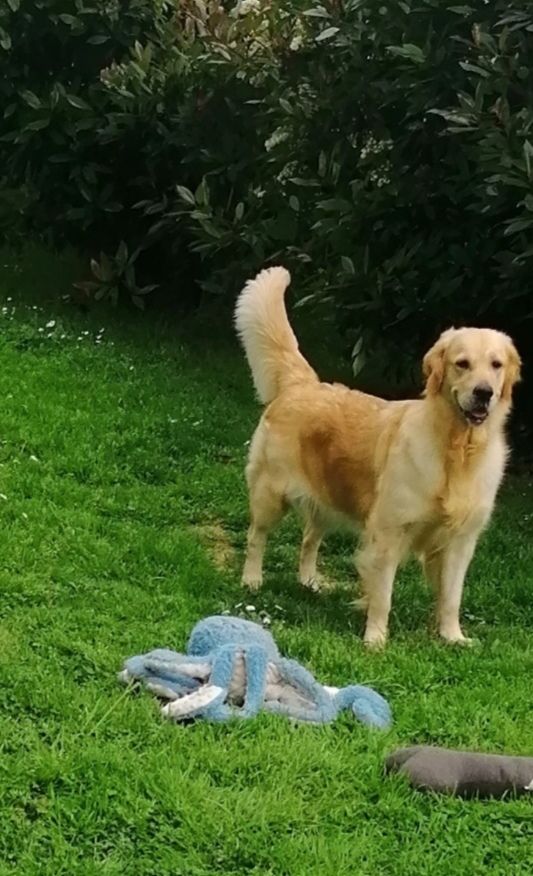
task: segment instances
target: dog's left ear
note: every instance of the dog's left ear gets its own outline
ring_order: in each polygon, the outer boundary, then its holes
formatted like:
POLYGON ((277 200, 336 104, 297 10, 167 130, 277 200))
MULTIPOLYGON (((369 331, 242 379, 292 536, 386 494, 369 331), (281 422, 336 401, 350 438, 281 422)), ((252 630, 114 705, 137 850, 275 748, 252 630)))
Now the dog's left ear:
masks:
POLYGON ((521 368, 522 364, 520 356, 516 348, 509 337, 508 342, 507 361, 505 367, 505 378, 502 390, 502 397, 509 401, 511 398, 513 388, 516 383, 520 381, 521 377, 521 368))
POLYGON ((426 381, 425 392, 425 396, 435 396, 441 389, 444 376, 445 364, 445 355, 451 339, 455 333, 455 329, 451 328, 442 333, 436 342, 425 355, 423 361, 423 374, 426 381))

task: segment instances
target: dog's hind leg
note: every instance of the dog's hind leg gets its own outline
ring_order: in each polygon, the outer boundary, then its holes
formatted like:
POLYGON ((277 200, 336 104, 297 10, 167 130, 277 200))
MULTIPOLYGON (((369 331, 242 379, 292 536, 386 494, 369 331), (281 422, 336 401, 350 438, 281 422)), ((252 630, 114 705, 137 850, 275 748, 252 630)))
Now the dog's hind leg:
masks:
POLYGON ((299 572, 299 577, 300 583, 305 587, 318 592, 321 588, 320 580, 317 572, 317 561, 319 548, 325 533, 325 527, 323 523, 317 515, 311 512, 305 516, 304 530, 300 553, 299 572))
POLYGON ((424 575, 432 590, 436 599, 440 598, 442 567, 443 553, 442 549, 436 549, 425 553, 420 558, 424 575))

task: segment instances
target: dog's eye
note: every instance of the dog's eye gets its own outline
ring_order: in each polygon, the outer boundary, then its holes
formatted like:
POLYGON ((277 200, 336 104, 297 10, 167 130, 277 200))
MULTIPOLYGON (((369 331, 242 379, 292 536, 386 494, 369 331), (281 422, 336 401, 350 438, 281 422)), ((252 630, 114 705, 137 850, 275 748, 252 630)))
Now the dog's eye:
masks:
POLYGON ((469 369, 470 365, 469 360, 465 358, 463 358, 456 361, 456 367, 462 370, 466 370, 469 369))
POLYGON ((498 360, 493 360, 491 364, 494 369, 497 370, 501 368, 502 368, 502 362, 498 360))

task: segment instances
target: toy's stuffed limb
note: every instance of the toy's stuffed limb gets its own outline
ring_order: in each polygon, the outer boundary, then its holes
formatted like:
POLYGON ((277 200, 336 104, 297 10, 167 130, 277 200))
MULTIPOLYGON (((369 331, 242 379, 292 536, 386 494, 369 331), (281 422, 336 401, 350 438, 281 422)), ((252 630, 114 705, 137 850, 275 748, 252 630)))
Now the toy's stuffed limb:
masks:
POLYGON ((295 661, 282 658, 274 664, 275 674, 267 686, 264 706, 266 710, 302 721, 313 723, 327 723, 334 719, 337 713, 332 697, 328 694, 324 687, 315 680, 311 673, 295 661))
POLYGON ((508 793, 516 794, 533 793, 533 758, 495 755, 450 750, 428 746, 416 746, 411 748, 401 749, 390 755, 386 761, 386 771, 406 775, 412 785, 418 789, 429 790, 466 797, 501 797, 508 793))
POLYGON ((176 654, 174 658, 163 658, 150 654, 145 657, 145 667, 152 675, 159 675, 170 680, 179 679, 185 677, 191 680, 192 683, 204 683, 211 673, 211 663, 204 658, 193 657, 188 655, 176 654))
POLYGON ((215 720, 225 720, 228 716, 228 708, 225 704, 233 674, 236 653, 234 648, 227 646, 220 649, 213 661, 210 671, 209 684, 186 696, 172 701, 162 708, 162 712, 165 716, 178 720, 202 716, 215 720))
POLYGON ((208 684, 201 688, 171 701, 161 708, 162 714, 177 721, 207 715, 210 709, 218 709, 223 708, 224 700, 227 694, 227 689, 212 684, 208 684))
POLYGON ((208 686, 165 705, 162 713, 177 720, 199 716, 214 721, 223 721, 233 718, 246 718, 255 716, 262 707, 263 703, 268 662, 268 657, 263 648, 258 646, 248 646, 239 649, 229 645, 219 649, 213 663, 208 686))
POLYGON ((257 715, 263 706, 267 681, 268 664, 268 655, 262 647, 248 646, 244 652, 246 680, 246 692, 243 705, 239 715, 242 717, 251 717, 257 715))
POLYGON ((213 667, 211 681, 217 684, 221 684, 227 681, 227 697, 231 704, 226 702, 215 704, 203 713, 203 717, 213 721, 223 721, 233 718, 242 719, 256 716, 263 706, 268 663, 268 656, 262 646, 249 645, 237 650, 233 645, 220 649, 213 667))
POLYGON ((392 722, 392 716, 389 704, 382 696, 372 689, 361 685, 351 685, 336 692, 334 699, 335 704, 339 710, 347 708, 351 708, 355 716, 364 724, 382 729, 388 728, 392 722))
POLYGON ((160 696, 170 699, 174 699, 198 688, 208 676, 212 668, 205 658, 190 657, 167 649, 157 649, 146 654, 133 657, 127 660, 122 671, 119 675, 119 679, 124 683, 129 684, 142 681, 148 689, 160 696))
POLYGON ((340 710, 350 707, 358 719, 370 726, 385 728, 391 724, 391 710, 386 700, 370 688, 354 685, 341 689, 329 688, 318 683, 310 672, 294 661, 282 659, 274 664, 273 668, 278 674, 267 683, 265 709, 302 721, 313 723, 327 723, 334 719, 340 710))

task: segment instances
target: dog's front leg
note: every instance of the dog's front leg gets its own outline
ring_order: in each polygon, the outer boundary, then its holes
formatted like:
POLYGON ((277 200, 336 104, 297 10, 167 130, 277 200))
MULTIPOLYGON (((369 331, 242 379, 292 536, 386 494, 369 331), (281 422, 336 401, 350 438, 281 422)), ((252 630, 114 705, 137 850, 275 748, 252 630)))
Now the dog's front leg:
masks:
POLYGON ((465 577, 474 552, 477 539, 477 533, 465 535, 459 535, 451 540, 442 553, 438 594, 437 613, 440 637, 449 642, 467 645, 473 642, 465 637, 461 629, 459 616, 465 577))
POLYGON ((367 646, 373 648, 383 647, 386 642, 394 581, 397 569, 402 557, 404 541, 403 532, 385 532, 378 535, 366 536, 364 544, 356 559, 356 566, 362 581, 362 586, 367 613, 364 641, 367 646))

